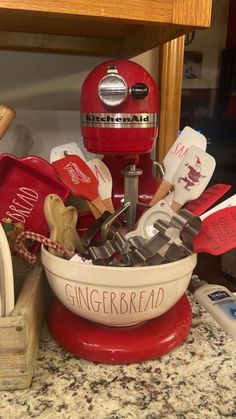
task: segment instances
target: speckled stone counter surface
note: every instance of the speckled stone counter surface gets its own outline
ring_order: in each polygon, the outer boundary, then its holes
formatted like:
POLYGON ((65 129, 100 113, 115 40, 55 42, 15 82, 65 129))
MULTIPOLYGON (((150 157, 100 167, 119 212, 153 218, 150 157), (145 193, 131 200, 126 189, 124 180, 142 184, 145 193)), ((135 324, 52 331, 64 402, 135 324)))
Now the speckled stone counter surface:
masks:
POLYGON ((193 311, 193 324, 191 332, 185 342, 173 351, 159 359, 137 364, 123 365, 107 365, 97 364, 79 359, 61 349, 49 336, 46 329, 43 332, 34 372, 34 376, 31 388, 26 390, 0 391, 0 418, 8 419, 13 418, 78 419, 138 419, 185 418, 189 419, 226 418, 236 418, 236 345, 219 327, 211 317, 196 303, 191 299, 193 311))

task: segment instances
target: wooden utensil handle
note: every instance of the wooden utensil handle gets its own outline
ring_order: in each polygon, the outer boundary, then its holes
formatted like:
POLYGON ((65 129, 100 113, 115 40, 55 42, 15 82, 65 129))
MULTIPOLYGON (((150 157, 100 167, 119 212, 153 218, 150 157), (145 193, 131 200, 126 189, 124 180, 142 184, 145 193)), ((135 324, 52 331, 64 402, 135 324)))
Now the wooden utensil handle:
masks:
POLYGON ((181 207, 183 205, 181 205, 175 201, 172 201, 171 206, 170 206, 173 211, 173 212, 177 212, 181 207))
POLYGON ((93 205, 91 201, 85 200, 85 201, 89 208, 95 219, 98 219, 100 216, 101 215, 99 211, 96 207, 96 206, 93 205))
POLYGON ((158 188, 150 202, 151 207, 152 206, 158 202, 165 197, 171 188, 172 186, 172 184, 163 179, 161 182, 161 183, 158 188))
POLYGON ((111 197, 107 198, 106 198, 102 200, 103 203, 108 211, 112 213, 115 211, 111 197))
POLYGON ((87 203, 89 208, 93 215, 94 215, 95 219, 98 219, 107 209, 102 201, 100 197, 98 197, 92 201, 90 201, 86 200, 86 204, 87 203))
POLYGON ((0 105, 0 140, 4 134, 7 130, 9 126, 15 117, 15 111, 14 111, 11 109, 4 105, 0 105))

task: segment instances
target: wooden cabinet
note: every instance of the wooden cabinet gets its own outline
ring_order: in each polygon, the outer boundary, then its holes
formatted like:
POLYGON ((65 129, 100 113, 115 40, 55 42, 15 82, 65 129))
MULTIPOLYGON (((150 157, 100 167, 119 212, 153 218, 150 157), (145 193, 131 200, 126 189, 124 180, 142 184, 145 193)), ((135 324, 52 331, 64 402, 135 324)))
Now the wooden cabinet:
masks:
POLYGON ((210 26, 211 8, 211 0, 121 0, 117 3, 110 0, 83 1, 75 0, 0 0, 0 48, 58 52, 118 57, 130 57, 164 43, 188 32, 192 27, 197 28, 210 26))

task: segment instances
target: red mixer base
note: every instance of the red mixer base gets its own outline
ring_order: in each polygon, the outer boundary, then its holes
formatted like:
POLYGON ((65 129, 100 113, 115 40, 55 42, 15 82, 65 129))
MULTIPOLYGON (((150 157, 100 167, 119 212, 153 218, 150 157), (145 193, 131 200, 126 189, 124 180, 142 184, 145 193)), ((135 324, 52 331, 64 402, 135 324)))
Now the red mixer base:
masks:
POLYGON ((152 320, 133 326, 121 328, 111 327, 104 326, 87 320, 77 316, 64 307, 58 300, 54 300, 49 309, 48 318, 48 323, 50 332, 53 337, 59 344, 63 348, 76 356, 90 361, 109 364, 123 364, 140 362, 156 358, 169 352, 182 343, 188 334, 191 327, 192 319, 192 313, 190 304, 186 295, 184 295, 175 306, 163 315, 152 320))

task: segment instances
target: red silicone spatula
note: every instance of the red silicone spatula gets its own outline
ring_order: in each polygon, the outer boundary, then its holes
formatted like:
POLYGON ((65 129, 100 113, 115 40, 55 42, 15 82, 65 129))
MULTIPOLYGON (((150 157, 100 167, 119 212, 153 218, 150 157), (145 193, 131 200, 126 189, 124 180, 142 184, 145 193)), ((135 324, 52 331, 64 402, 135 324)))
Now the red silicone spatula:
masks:
POLYGON ((226 184, 218 183, 206 189, 198 198, 191 201, 187 203, 185 207, 188 211, 192 212, 194 215, 199 216, 203 214, 206 211, 222 197, 225 193, 231 189, 231 185, 226 184))
POLYGON ((236 246, 236 206, 224 208, 212 214, 203 220, 202 223, 200 233, 193 239, 194 249, 194 253, 208 253, 214 255, 220 255, 230 250, 236 246))
POLYGON ((54 167, 63 183, 68 186, 68 187, 73 194, 77 196, 80 196, 86 199, 93 214, 97 218, 107 210, 103 203, 98 193, 98 181, 92 171, 84 161, 79 156, 75 155, 68 155, 63 158, 52 163, 53 167, 54 167))
POLYGON ((50 164, 68 155, 74 155, 78 156, 85 161, 90 168, 94 174, 98 181, 98 193, 101 199, 108 211, 114 212, 114 208, 111 197, 112 193, 112 179, 111 174, 108 168, 103 161, 97 158, 91 159, 93 160, 88 160, 81 149, 77 143, 73 142, 69 143, 54 147, 51 151, 50 156, 50 164))

